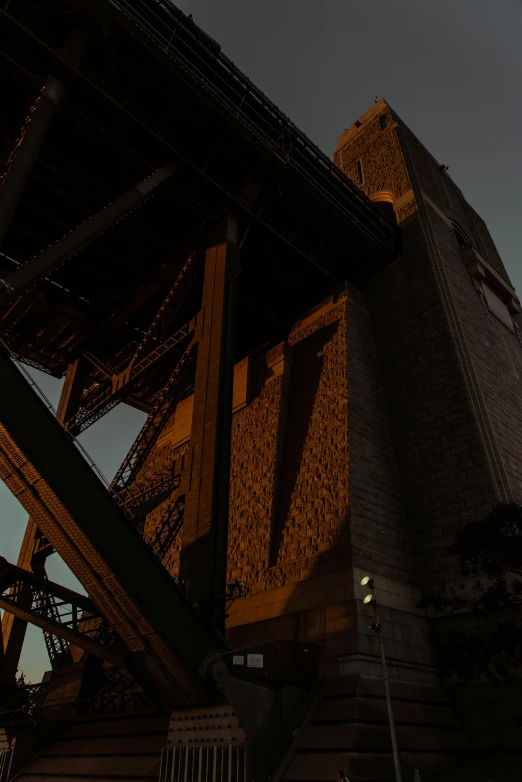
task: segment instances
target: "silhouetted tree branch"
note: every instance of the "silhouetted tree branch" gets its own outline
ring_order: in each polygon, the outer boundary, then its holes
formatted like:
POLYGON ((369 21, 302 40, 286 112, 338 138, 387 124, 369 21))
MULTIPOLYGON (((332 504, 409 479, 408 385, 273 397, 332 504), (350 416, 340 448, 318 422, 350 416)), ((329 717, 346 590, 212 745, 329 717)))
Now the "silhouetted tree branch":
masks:
POLYGON ((497 505, 484 520, 467 524, 457 535, 456 541, 447 551, 456 557, 460 573, 468 580, 455 587, 444 585, 425 594, 417 604, 419 608, 428 609, 435 615, 453 617, 451 629, 438 634, 438 648, 442 676, 448 677, 454 674, 465 680, 473 680, 484 676, 495 679, 504 679, 512 675, 515 669, 522 667, 522 581, 519 577, 522 573, 522 506, 515 503, 497 505), (469 576, 477 576, 476 582, 469 586, 469 576))

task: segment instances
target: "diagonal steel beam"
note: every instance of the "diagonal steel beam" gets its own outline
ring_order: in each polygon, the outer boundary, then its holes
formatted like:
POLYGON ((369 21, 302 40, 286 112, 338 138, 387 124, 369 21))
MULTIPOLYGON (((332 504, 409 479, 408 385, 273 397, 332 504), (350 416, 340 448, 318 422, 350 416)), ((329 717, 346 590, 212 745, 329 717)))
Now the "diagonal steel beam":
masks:
MULTIPOLYGON (((10 153, 0 183, 0 246, 2 245, 14 214, 20 202, 30 175, 51 125, 65 90, 65 85, 54 76, 50 74, 29 112, 16 143, 10 153)), ((80 24, 73 27, 60 51, 66 60, 73 65, 79 66, 92 38, 91 32, 80 24)))
MULTIPOLYGON (((46 575, 44 563, 46 556, 54 550, 39 530, 35 522, 29 517, 21 549, 19 555, 17 565, 27 571, 32 571, 43 577, 46 575)), ((4 668, 8 677, 14 679, 16 674, 26 634, 27 624, 20 616, 13 613, 6 612, 2 620, 5 654, 4 668)), ((61 393, 57 411, 57 418, 61 421, 70 416, 70 411, 75 408, 82 385, 84 371, 83 362, 79 359, 68 367, 61 393)), ((49 653, 55 645, 51 634, 44 632, 45 640, 49 653)), ((26 596, 22 594, 17 597, 24 600, 26 596)))
POLYGON ((181 591, 144 545, 141 539, 71 440, 5 353, 0 349, 0 476, 81 582, 101 614, 129 651, 132 658, 132 669, 146 691, 157 703, 167 705, 197 705, 208 697, 198 672, 209 653, 221 647, 223 643, 208 626, 199 621, 181 591), (164 605, 170 606, 166 615, 164 605))
POLYGON ((172 411, 181 399, 186 387, 182 382, 194 367, 194 351, 197 341, 193 338, 185 350, 166 384, 158 396, 149 414, 145 423, 119 469, 111 485, 111 490, 125 501, 129 487, 135 479, 150 453, 161 432, 165 426, 172 411))
POLYGON ((34 104, 31 108, 19 138, 7 161, 6 171, 1 181, 0 196, 0 247, 3 242, 15 211, 21 198, 34 163, 37 158, 40 147, 48 131, 65 88, 63 84, 54 77, 50 76, 43 87, 34 104))
POLYGON ((174 164, 170 166, 165 166, 149 176, 137 185, 44 250, 22 265, 0 282, 0 308, 4 307, 13 295, 19 295, 42 279, 75 254, 86 247, 109 229, 112 225, 149 198, 160 185, 172 176, 178 166, 174 164))
POLYGON ((138 346, 132 359, 131 364, 135 363, 149 352, 163 337, 176 315, 195 281, 198 270, 197 254, 193 251, 185 262, 158 311, 144 337, 138 346))
POLYGON ((132 507, 133 513, 133 522, 136 526, 174 491, 179 488, 183 471, 185 467, 185 455, 183 454, 171 463, 169 470, 159 476, 154 475, 153 479, 147 478, 143 481, 141 475, 127 486, 125 503, 127 507, 132 507))
POLYGON ((0 556, 0 607, 22 620, 36 625, 46 632, 63 639, 119 667, 125 667, 126 662, 125 658, 90 636, 87 631, 82 631, 82 626, 89 625, 90 620, 100 619, 100 615, 90 599, 51 581, 37 576, 12 564, 0 556), (67 611, 67 621, 61 621, 57 609, 54 613, 46 609, 51 597, 53 605, 70 606, 67 611), (24 600, 17 599, 21 593, 25 596, 24 600), (84 614, 88 614, 87 621, 84 614))
POLYGON ((64 422, 65 428, 76 436, 98 420, 131 394, 137 380, 154 365, 168 353, 175 348, 195 330, 195 318, 177 331, 136 363, 130 365, 125 371, 87 389, 82 396, 80 409, 74 416, 64 422))

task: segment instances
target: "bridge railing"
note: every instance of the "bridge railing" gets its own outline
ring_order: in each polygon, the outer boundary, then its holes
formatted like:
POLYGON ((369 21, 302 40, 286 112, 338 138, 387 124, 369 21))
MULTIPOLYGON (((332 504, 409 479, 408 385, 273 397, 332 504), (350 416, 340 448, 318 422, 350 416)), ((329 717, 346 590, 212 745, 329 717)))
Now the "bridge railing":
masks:
POLYGON ((273 153, 287 166, 295 171, 320 198, 353 224, 375 245, 392 250, 394 230, 366 197, 313 142, 222 53, 219 45, 168 0, 109 0, 172 60, 176 62, 180 75, 190 82, 197 83, 199 92, 203 92, 240 125, 265 149, 273 153))

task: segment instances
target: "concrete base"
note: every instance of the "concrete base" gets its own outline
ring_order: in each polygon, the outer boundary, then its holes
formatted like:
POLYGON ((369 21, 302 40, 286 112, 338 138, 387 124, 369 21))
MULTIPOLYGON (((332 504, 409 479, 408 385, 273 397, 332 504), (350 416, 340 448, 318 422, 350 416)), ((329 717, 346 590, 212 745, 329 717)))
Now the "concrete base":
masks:
MULTIPOLYGON (((390 782, 395 779, 389 727, 383 683, 381 678, 359 675, 332 677, 325 682, 324 694, 299 742, 295 755, 281 775, 281 779, 293 782, 327 782, 335 779, 337 769, 344 769, 351 782, 390 782)), ((450 765, 459 758, 473 758, 477 752, 459 721, 447 696, 440 687, 394 680, 390 684, 392 703, 404 780, 414 779, 414 770, 418 769, 423 780, 439 767, 450 765)))
MULTIPOLYGON (((388 676, 390 680, 394 679, 402 681, 438 687, 439 685, 436 668, 407 662, 387 659, 387 666, 388 676)), ((362 654, 350 654, 337 657, 337 675, 362 675, 382 678, 383 673, 381 660, 373 656, 362 654)))

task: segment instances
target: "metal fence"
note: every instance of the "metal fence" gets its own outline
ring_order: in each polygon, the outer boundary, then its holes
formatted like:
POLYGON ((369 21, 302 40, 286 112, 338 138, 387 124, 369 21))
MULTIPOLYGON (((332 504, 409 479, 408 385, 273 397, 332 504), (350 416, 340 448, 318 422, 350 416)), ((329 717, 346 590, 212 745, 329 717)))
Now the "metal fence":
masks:
POLYGON ((247 782, 248 776, 248 757, 247 744, 242 743, 234 744, 210 744, 170 746, 162 750, 159 782, 247 782))

